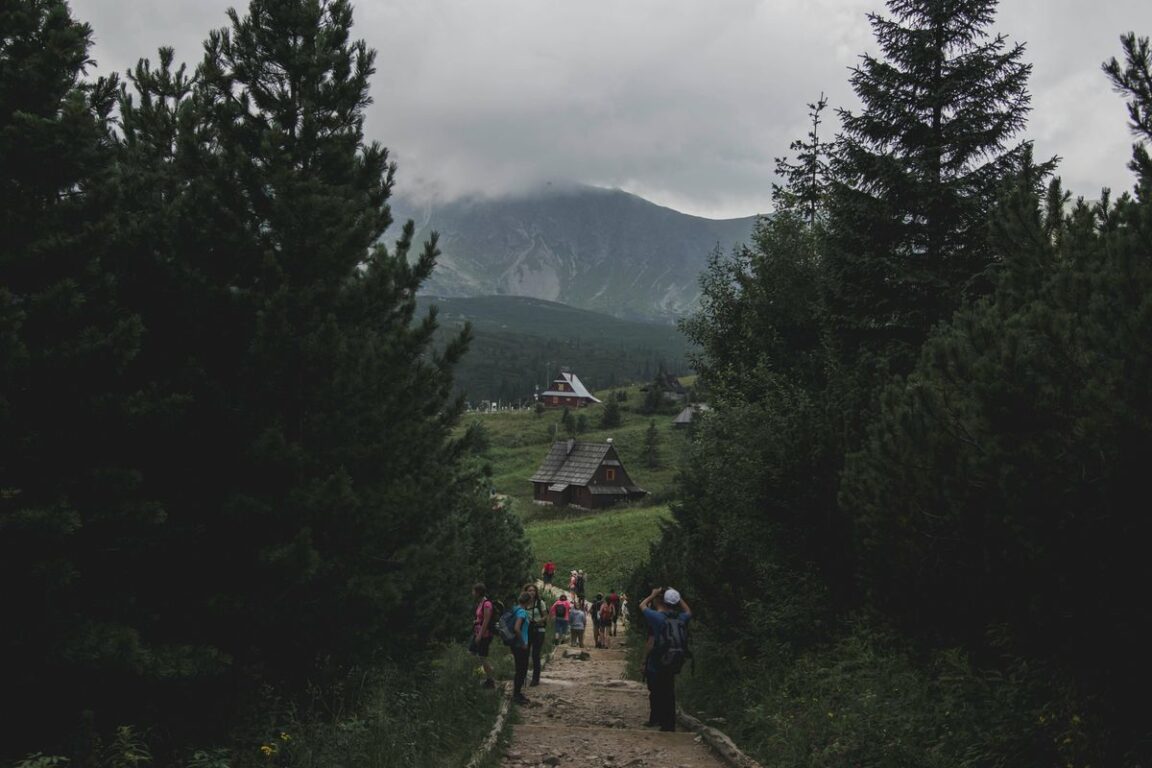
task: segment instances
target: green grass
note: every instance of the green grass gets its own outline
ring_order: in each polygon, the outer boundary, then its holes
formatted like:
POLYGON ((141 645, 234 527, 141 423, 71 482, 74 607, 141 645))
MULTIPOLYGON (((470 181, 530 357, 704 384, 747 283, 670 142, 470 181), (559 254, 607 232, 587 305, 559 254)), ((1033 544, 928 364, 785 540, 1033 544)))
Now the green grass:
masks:
MULTIPOLYGON (((591 429, 576 438, 582 441, 604 441, 611 437, 632 481, 650 493, 643 500, 595 511, 535 504, 532 499, 532 485, 529 481, 556 437, 567 438, 559 424, 561 410, 549 410, 540 415, 530 412, 480 413, 465 421, 465 426, 476 420, 486 429, 490 445, 483 457, 491 466, 493 490, 513 499, 512 509, 521 517, 538 562, 536 568, 549 558, 557 564, 557 586, 566 589, 569 570, 576 568, 587 572, 587 594, 624 587, 633 570, 647 558, 650 543, 659 537, 660 522, 669 518, 668 502, 674 494, 676 473, 687 445, 688 433, 672 428, 672 421, 680 406, 669 405, 667 412, 649 416, 637 412, 644 398, 637 384, 622 388, 628 393, 628 400, 621 403, 622 426, 606 430, 598 429, 603 404, 574 412, 585 416, 591 429), (645 434, 652 420, 656 423, 659 435, 659 466, 647 467, 644 455, 645 434)), ((614 390, 596 392, 606 402, 614 390)))
MULTIPOLYGON (((649 492, 648 504, 665 503, 674 490, 674 478, 687 442, 687 433, 672 427, 675 407, 670 405, 668 413, 646 416, 633 410, 639 407, 643 396, 636 385, 621 388, 629 393, 629 400, 621 404, 622 423, 620 427, 605 430, 598 427, 604 405, 597 405, 574 412, 575 416, 584 415, 590 430, 575 437, 582 441, 599 442, 612 438, 626 470, 635 483, 649 492), (652 468, 645 466, 644 455, 645 436, 650 420, 655 421, 659 432, 659 466, 652 468)), ((540 515, 539 509, 532 502, 533 489, 529 479, 535 472, 554 439, 566 439, 567 435, 559 424, 561 410, 548 410, 539 416, 532 412, 511 412, 471 415, 464 420, 465 425, 478 421, 488 432, 491 445, 484 457, 491 465, 493 489, 517 501, 516 508, 526 522, 540 515)), ((612 394, 610 390, 595 393, 604 401, 612 394)))
POLYGON ((538 559, 552 559, 557 565, 557 587, 566 590, 568 573, 573 569, 584 569, 587 575, 586 593, 590 595, 624 587, 633 569, 647 558, 649 543, 659 535, 659 523, 670 518, 667 505, 640 507, 625 506, 583 515, 551 520, 538 520, 528 525, 526 530, 538 559))

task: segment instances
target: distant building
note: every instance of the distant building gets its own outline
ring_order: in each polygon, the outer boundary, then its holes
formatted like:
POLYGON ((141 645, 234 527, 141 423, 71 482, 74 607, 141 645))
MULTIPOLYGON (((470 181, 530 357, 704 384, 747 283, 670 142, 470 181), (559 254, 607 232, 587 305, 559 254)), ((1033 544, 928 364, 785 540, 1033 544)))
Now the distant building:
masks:
POLYGON ((567 369, 562 369, 560 375, 554 380, 549 388, 539 395, 539 402, 549 408, 578 408, 602 402, 591 394, 575 374, 567 369))
POLYGON ((673 428, 687 428, 693 425, 696 415, 710 410, 708 405, 702 403, 687 406, 677 415, 673 421, 673 428))
POLYGON ((661 376, 657 376, 656 385, 662 389, 667 399, 675 401, 683 401, 687 399, 688 391, 683 385, 675 374, 665 373, 661 376))
POLYGON ((593 509, 605 507, 620 501, 644 497, 648 493, 635 485, 626 472, 612 443, 579 442, 571 439, 555 442, 531 480, 534 486, 534 499, 537 503, 561 506, 570 505, 593 509))

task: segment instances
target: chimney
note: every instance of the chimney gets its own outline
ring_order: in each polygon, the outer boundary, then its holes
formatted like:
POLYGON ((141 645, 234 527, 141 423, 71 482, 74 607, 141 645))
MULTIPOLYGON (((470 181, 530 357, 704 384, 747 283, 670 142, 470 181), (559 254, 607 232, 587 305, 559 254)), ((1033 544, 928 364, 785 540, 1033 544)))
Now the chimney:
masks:
POLYGON ((567 448, 566 455, 569 455, 572 451, 574 447, 575 441, 573 438, 569 438, 567 442, 567 448))

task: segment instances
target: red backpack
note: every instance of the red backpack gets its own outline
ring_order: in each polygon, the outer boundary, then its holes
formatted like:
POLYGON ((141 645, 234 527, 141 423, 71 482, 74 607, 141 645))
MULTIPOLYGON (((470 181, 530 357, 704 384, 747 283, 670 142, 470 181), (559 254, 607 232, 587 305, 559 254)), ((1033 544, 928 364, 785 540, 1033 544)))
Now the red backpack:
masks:
POLYGON ((612 606, 609 602, 605 601, 600 608, 600 619, 601 623, 610 623, 614 614, 612 606))

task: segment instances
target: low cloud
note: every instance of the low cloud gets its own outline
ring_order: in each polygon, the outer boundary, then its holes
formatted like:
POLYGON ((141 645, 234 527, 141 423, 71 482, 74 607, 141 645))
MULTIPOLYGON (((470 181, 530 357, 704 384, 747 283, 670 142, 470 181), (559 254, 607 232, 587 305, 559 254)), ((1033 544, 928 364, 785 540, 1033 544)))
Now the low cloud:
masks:
MULTIPOLYGON (((768 211, 775 158, 805 129, 805 105, 824 91, 833 106, 854 106, 847 70, 874 44, 864 15, 882 4, 860 0, 640 0, 484 0, 362 0, 356 5, 357 33, 379 52, 367 133, 389 146, 400 165, 400 187, 411 195, 499 194, 527 189, 550 180, 569 180, 623 188, 680 210, 719 218, 768 211)), ((1064 179, 1074 192, 1093 196, 1103 186, 1130 187, 1125 165, 1131 144, 1122 103, 1098 71, 1102 60, 1119 53, 1118 35, 1128 30, 1152 35, 1152 5, 1141 0, 1115 0, 1086 13, 1081 0, 1009 0, 1002 4, 996 29, 1028 44, 1034 108, 1028 136, 1036 138, 1038 156, 1061 154, 1064 179)), ((73 0, 74 13, 95 26, 100 70, 123 70, 161 45, 175 45, 178 59, 197 62, 207 30, 225 25, 228 3, 215 0, 73 0)))

